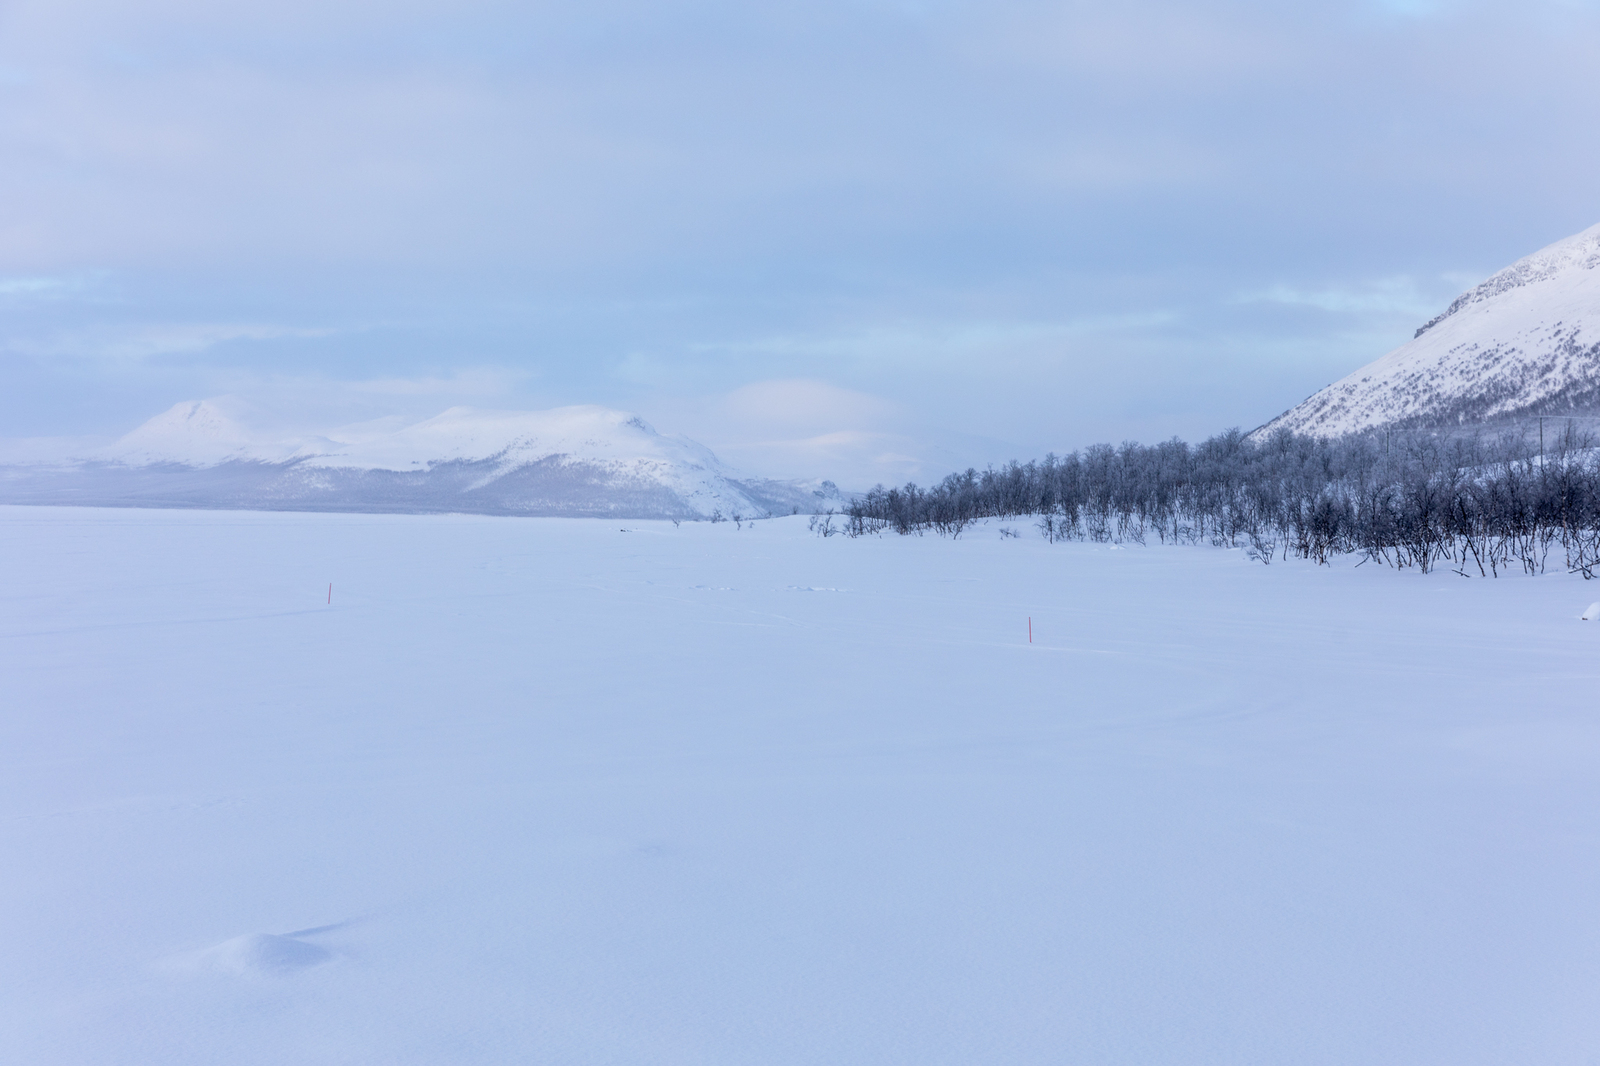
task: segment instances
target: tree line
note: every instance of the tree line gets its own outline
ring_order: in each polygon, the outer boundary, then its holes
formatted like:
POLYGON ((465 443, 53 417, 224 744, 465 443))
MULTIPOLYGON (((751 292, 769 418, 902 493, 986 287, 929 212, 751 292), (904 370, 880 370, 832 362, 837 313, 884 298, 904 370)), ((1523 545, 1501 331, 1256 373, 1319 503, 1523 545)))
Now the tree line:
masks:
POLYGON ((843 518, 846 534, 934 532, 955 537, 982 519, 1031 519, 1048 540, 1196 544, 1238 547, 1264 563, 1293 556, 1325 563, 1337 555, 1359 554, 1399 568, 1446 566, 1465 575, 1496 576, 1510 569, 1536 575, 1557 562, 1589 579, 1600 569, 1600 458, 1591 435, 1566 419, 1541 431, 1372 433, 1335 439, 1312 438, 1281 431, 1258 442, 1235 428, 1193 446, 1177 438, 1158 444, 1095 445, 1071 454, 950 475, 934 486, 877 487, 850 503, 843 518))

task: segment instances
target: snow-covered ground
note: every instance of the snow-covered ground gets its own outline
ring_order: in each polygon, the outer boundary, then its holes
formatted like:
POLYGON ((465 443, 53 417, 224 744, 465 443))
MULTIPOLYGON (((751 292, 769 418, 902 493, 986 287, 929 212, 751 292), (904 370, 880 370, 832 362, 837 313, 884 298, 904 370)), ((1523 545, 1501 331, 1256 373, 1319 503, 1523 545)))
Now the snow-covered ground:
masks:
POLYGON ((45 1064, 963 1064, 1592 1064, 1600 1052, 1600 625, 1578 621, 1600 590, 1568 576, 1487 580, 1289 563, 1263 567, 1214 548, 1108 548, 997 536, 819 540, 799 517, 746 526, 444 516, 0 508, 0 703, 0 1042, 6 1062, 45 1064))

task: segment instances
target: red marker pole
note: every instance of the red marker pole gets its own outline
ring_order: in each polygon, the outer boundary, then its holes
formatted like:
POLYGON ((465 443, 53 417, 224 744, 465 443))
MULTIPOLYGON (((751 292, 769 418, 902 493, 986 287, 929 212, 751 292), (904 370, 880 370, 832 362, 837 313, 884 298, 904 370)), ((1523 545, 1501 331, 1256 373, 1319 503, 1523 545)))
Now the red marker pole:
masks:
MULTIPOLYGON (((1031 644, 1033 641, 1032 635, 1031 620, 1031 615, 1028 619, 1028 629, 1029 643, 1031 644)), ((331 585, 330 587, 330 600, 331 598, 331 585)))
MULTIPOLYGON (((331 606, 331 594, 332 584, 330 583, 328 590, 328 596, 327 603, 331 606)), ((1031 634, 1031 628, 1030 631, 1031 634)), ((1031 637, 1030 640, 1031 643, 1031 637)))

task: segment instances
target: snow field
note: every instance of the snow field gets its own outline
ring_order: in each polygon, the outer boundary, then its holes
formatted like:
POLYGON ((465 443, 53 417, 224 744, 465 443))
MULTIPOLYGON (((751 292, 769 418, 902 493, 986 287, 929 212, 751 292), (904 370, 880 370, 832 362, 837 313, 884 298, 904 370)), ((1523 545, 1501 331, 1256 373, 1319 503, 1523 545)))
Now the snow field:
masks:
POLYGON ((0 705, 0 1045, 14 1061, 42 1064, 651 1063, 1591 1063, 1600 1052, 1600 734, 1595 699, 1600 630, 1578 620, 1594 589, 1568 576, 1487 581, 1363 568, 1247 564, 1236 551, 1049 544, 978 528, 961 538, 818 539, 796 518, 748 526, 435 516, 0 508, 0 705))

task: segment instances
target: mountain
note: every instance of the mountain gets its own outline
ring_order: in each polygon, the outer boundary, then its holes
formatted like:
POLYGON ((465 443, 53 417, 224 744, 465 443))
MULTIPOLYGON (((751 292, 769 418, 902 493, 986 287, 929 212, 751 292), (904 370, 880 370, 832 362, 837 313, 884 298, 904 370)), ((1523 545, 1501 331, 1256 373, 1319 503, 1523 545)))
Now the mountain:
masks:
POLYGON ((391 512, 451 512, 656 518, 745 517, 842 507, 845 501, 832 483, 738 478, 706 448, 690 440, 662 435, 637 416, 596 406, 576 406, 536 412, 498 411, 456 407, 414 425, 390 418, 320 434, 281 439, 252 433, 211 400, 177 404, 107 447, 70 459, 0 467, 0 502, 391 512))
POLYGON ((1429 428, 1508 420, 1536 414, 1600 413, 1600 228, 1599 224, 1523 258, 1456 299, 1444 312, 1420 327, 1411 341, 1319 392, 1255 431, 1257 438, 1281 428, 1324 438, 1380 427, 1429 428))

